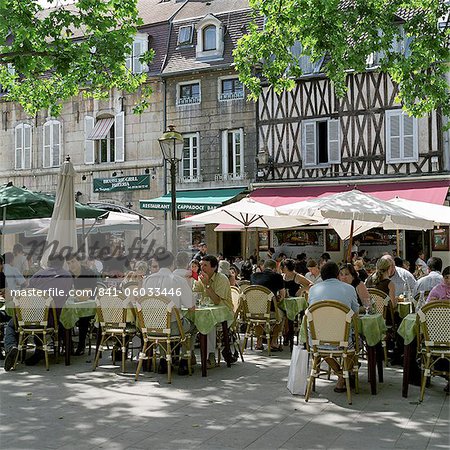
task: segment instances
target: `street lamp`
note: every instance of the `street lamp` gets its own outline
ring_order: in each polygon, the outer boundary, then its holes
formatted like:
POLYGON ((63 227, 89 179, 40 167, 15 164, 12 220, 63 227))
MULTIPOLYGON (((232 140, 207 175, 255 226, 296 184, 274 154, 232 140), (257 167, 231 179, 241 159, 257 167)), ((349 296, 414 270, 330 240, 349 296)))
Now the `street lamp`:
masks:
POLYGON ((177 218, 176 199, 176 180, 177 164, 182 158, 184 144, 184 140, 181 134, 175 131, 175 127, 173 125, 169 125, 167 131, 158 139, 164 159, 165 161, 170 163, 171 191, 171 210, 172 232, 172 251, 175 252, 177 244, 177 233, 176 222, 177 218))

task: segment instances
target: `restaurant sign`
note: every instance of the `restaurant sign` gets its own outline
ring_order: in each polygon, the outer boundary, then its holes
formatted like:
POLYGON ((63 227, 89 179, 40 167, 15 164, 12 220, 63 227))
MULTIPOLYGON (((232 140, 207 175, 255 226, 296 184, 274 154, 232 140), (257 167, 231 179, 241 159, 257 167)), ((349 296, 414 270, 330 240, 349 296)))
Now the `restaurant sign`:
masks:
MULTIPOLYGON (((185 211, 197 213, 202 212, 208 211, 216 208, 221 205, 213 204, 206 204, 184 203, 176 203, 177 211, 185 211)), ((171 202, 160 202, 144 201, 140 201, 140 209, 159 210, 165 210, 167 211, 171 209, 171 202)))
POLYGON ((94 192, 108 192, 123 191, 138 190, 149 189, 150 185, 150 175, 137 175, 133 176, 128 176, 109 178, 102 179, 98 178, 93 179, 93 184, 94 192))

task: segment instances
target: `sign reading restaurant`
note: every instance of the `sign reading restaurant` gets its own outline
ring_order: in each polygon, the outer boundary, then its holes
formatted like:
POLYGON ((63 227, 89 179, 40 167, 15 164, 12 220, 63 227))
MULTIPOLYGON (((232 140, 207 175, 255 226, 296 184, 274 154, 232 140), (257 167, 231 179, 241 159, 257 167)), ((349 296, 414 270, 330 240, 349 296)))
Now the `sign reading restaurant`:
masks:
MULTIPOLYGON (((201 212, 208 211, 216 208, 221 205, 213 204, 208 204, 180 203, 176 203, 177 211, 201 212)), ((161 210, 171 210, 171 202, 162 202, 140 201, 140 209, 161 210)))
POLYGON ((103 179, 97 178, 93 179, 93 184, 94 192, 110 192, 121 191, 138 190, 149 189, 150 185, 150 175, 137 175, 133 176, 129 176, 109 178, 103 179))

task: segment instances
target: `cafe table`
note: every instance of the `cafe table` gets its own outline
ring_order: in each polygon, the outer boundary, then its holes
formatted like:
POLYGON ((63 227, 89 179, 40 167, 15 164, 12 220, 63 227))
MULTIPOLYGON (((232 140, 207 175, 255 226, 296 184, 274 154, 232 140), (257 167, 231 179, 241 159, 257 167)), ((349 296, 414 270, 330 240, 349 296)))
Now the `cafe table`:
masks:
MULTIPOLYGON (((382 315, 377 313, 378 314, 372 314, 359 316, 358 321, 358 329, 360 336, 364 337, 367 345, 368 375, 371 388, 371 394, 375 396, 377 392, 376 377, 376 368, 378 367, 379 382, 383 382, 383 370, 382 366, 384 355, 382 349, 381 342, 386 332, 387 328, 382 315)), ((301 326, 300 338, 301 342, 306 343, 305 327, 301 326)))
POLYGON ((376 368, 378 368, 378 377, 380 382, 383 382, 383 363, 384 355, 381 343, 386 334, 387 328, 382 315, 378 313, 374 314, 359 315, 358 319, 358 329, 359 333, 365 340, 367 348, 368 376, 371 388, 371 394, 375 396, 377 392, 376 375, 376 368))
POLYGON ((283 299, 278 303, 278 307, 285 312, 288 320, 288 340, 291 351, 292 351, 294 343, 294 322, 297 317, 301 312, 306 310, 308 306, 305 296, 299 297, 288 297, 283 299))
POLYGON ((404 340, 403 370, 402 396, 407 399, 408 393, 408 388, 410 381, 411 372, 415 369, 417 369, 415 362, 415 357, 417 346, 417 342, 416 338, 419 331, 417 318, 417 314, 412 313, 404 317, 397 331, 397 332, 404 340))
POLYGON ((72 346, 72 329, 80 318, 85 317, 95 316, 97 311, 96 306, 96 301, 92 299, 80 301, 73 297, 69 297, 61 311, 61 314, 59 320, 64 328, 65 360, 65 365, 70 365, 70 358, 72 346))
POLYGON ((229 357, 231 354, 228 330, 228 322, 233 321, 234 317, 233 312, 226 305, 203 305, 199 306, 196 306, 194 310, 182 308, 182 315, 194 324, 199 332, 200 348, 201 357, 202 377, 207 377, 207 334, 216 329, 216 325, 220 323, 222 324, 224 351, 224 356, 227 355, 226 360, 228 367, 231 367, 231 361, 229 357))

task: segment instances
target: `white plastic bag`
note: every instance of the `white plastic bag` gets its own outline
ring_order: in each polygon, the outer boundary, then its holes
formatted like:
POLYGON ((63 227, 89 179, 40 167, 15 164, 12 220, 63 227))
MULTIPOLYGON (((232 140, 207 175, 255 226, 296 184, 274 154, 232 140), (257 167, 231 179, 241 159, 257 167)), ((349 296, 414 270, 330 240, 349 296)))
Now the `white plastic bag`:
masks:
POLYGON ((288 378, 287 387, 290 392, 294 395, 305 395, 306 391, 308 375, 308 369, 309 355, 308 351, 304 349, 299 345, 293 346, 291 361, 288 378))

